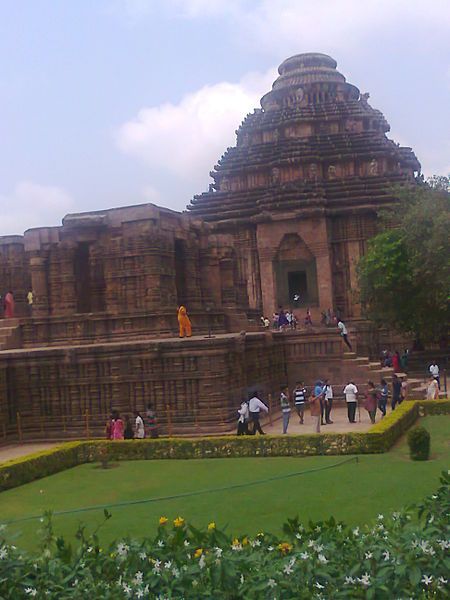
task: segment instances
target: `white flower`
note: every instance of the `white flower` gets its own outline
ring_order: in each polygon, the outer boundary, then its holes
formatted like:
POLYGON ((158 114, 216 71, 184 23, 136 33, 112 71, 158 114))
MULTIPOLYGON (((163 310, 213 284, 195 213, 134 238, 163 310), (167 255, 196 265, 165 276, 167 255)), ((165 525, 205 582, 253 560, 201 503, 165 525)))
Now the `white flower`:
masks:
POLYGON ((315 541, 313 540, 309 540, 308 543, 308 547, 315 547, 315 541))
POLYGON ((277 584, 275 580, 271 578, 268 581, 268 586, 271 588, 275 587, 277 584))
POLYGON ((6 529, 7 525, 5 524, 1 524, 0 527, 0 532, 2 532, 6 529))
POLYGON ((191 544, 190 543, 188 540, 184 540, 184 546, 187 547, 191 544))
POLYGON ((314 547, 314 548, 318 553, 322 552, 322 551, 324 548, 324 546, 320 544, 319 544, 314 547))
POLYGON ((37 595, 37 591, 36 589, 31 587, 27 587, 26 589, 25 587, 25 593, 28 594, 33 597, 37 595))
POLYGON ((88 547, 87 550, 88 553, 91 553, 93 551, 93 547, 88 547))
POLYGON ((145 552, 141 552, 139 553, 139 557, 141 560, 145 560, 147 558, 147 554, 145 552))
POLYGON ((327 564, 329 562, 327 558, 322 554, 319 554, 318 557, 319 562, 321 562, 323 564, 327 564))
POLYGON ((325 586, 321 584, 319 583, 321 582, 316 582, 315 585, 316 588, 319 589, 324 589, 325 586))
POLYGON ((175 578, 179 577, 180 576, 180 572, 178 568, 176 567, 175 567, 172 569, 172 573, 175 578))
POLYGON ((392 515, 392 519, 395 520, 396 520, 400 517, 400 513, 398 512, 393 512, 392 515))
POLYGON ((350 576, 346 576, 345 579, 345 584, 348 585, 356 583, 354 578, 350 576))
POLYGON ((321 528, 318 524, 315 528, 316 533, 317 532, 320 532, 321 530, 321 528))
POLYGON ((309 553, 307 552, 304 552, 300 553, 300 558, 304 560, 308 559, 309 557, 309 553))
POLYGON ((390 555, 389 551, 385 550, 387 551, 384 551, 382 555, 383 555, 384 561, 389 561, 390 557, 390 555))
POLYGON ((358 535, 359 537, 359 527, 355 527, 357 528, 353 529, 353 535, 357 537, 358 535))
POLYGON ((8 553, 8 552, 7 548, 4 547, 0 549, 0 559, 2 560, 7 557, 8 553))
POLYGON ((221 557, 223 553, 223 549, 219 547, 214 547, 214 550, 217 558, 219 558, 221 557))
POLYGON ((241 586, 244 582, 244 577, 242 573, 240 576, 240 580, 241 586))
POLYGON ((163 540, 158 540, 157 545, 162 548, 165 545, 163 540))
POLYGON ((434 519, 434 515, 431 515, 429 519, 428 518, 428 522, 429 524, 433 523, 434 519))
POLYGON ((302 537, 300 533, 296 533, 295 536, 299 541, 300 539, 301 541, 302 537))
POLYGON ((365 555, 365 559, 368 560, 372 558, 373 558, 373 556, 372 552, 366 552, 365 555))
POLYGON ((442 576, 440 576, 438 582, 439 580, 439 583, 444 585, 447 584, 448 580, 446 579, 442 576))
POLYGON ((274 550, 274 547, 272 546, 268 546, 267 550, 270 552, 274 550))
POLYGON ((144 590, 140 589, 139 588, 136 592, 136 597, 139 598, 143 598, 144 596, 144 590))
POLYGON ((358 579, 361 584, 366 587, 368 587, 370 584, 370 575, 366 572, 362 577, 358 579))
POLYGON ((239 543, 234 543, 231 545, 231 549, 234 551, 240 551, 242 550, 242 546, 241 543, 237 542, 239 543))
POLYGON ((123 543, 119 543, 117 547, 117 554, 122 557, 126 557, 129 550, 129 547, 125 544, 123 543))
POLYGON ((192 582, 192 586, 195 587, 198 585, 198 581, 194 579, 192 582))
POLYGON ((122 586, 125 593, 125 594, 130 595, 131 595, 132 591, 131 587, 128 584, 124 583, 123 586, 122 586))
POLYGON ((284 566, 283 571, 286 575, 291 575, 293 571, 293 565, 289 564, 288 564, 284 566))
POLYGON ((427 586, 431 584, 433 579, 433 576, 430 576, 424 575, 421 581, 421 583, 425 584, 427 586))
POLYGON ((437 540, 438 545, 440 546, 442 550, 449 549, 450 547, 450 542, 446 540, 437 540))
POLYGON ((382 520, 384 519, 384 515, 382 514, 378 514, 377 518, 378 520, 382 520))
POLYGON ((139 571, 135 574, 135 576, 132 582, 136 585, 138 585, 142 583, 143 581, 143 573, 139 571))
POLYGON ((160 560, 158 559, 159 560, 155 560, 153 569, 153 573, 155 574, 159 574, 161 570, 161 564, 162 564, 160 560))
POLYGON ((203 554, 202 554, 199 560, 199 563, 198 563, 201 569, 203 569, 205 567, 206 563, 205 555, 203 554))

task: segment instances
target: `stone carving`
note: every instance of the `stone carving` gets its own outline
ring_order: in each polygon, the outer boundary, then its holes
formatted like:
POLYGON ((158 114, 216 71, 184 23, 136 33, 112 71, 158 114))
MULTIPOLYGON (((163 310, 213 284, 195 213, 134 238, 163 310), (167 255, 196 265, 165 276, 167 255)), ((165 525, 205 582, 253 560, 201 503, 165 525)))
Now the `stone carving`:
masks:
POLYGON ((224 176, 221 181, 220 184, 220 190, 223 191, 230 191, 230 184, 229 179, 225 176, 224 176))
POLYGON ((273 140, 274 142, 278 142, 279 140, 279 130, 277 129, 276 128, 273 132, 273 140))
POLYGON ((308 175, 310 179, 317 179, 318 175, 318 165, 315 163, 311 163, 308 170, 308 175))
POLYGON ((328 168, 328 179, 335 179, 337 174, 336 168, 334 165, 330 165, 328 168))
POLYGON ((271 171, 271 180, 273 184, 277 184, 280 183, 280 169, 276 167, 273 167, 271 171))
POLYGON ((369 175, 374 176, 378 175, 378 163, 376 159, 374 158, 373 157, 369 165, 369 175))

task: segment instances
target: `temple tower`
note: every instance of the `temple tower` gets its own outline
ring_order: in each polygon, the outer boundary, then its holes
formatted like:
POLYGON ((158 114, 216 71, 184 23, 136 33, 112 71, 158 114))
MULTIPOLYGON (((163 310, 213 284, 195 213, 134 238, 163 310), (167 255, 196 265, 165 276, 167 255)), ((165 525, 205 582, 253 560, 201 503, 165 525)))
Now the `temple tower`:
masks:
POLYGON ((395 201, 394 185, 411 185, 421 166, 410 148, 401 147, 386 136, 390 128, 382 113, 368 105, 369 94, 363 94, 338 71, 336 61, 328 55, 308 52, 288 58, 278 67, 279 76, 270 90, 261 100, 261 108, 247 115, 237 131, 237 145, 227 149, 211 173, 214 182, 208 192, 194 197, 188 209, 196 216, 214 225, 216 232, 231 234, 238 258, 240 278, 247 281, 247 292, 252 308, 270 315, 279 305, 295 307, 294 296, 300 296, 299 308, 311 307, 314 313, 332 307, 347 317, 358 317, 359 311, 356 296, 356 265, 376 227, 376 213, 379 208, 395 201))

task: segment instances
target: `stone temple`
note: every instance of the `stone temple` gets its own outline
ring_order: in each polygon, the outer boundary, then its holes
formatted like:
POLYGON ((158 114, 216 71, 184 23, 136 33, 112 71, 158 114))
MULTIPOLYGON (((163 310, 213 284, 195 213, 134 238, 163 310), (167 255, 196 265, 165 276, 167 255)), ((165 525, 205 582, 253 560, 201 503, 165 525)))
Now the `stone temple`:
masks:
POLYGON ((324 54, 310 53, 293 56, 280 64, 278 77, 257 108, 238 126, 236 147, 228 148, 211 173, 213 181, 208 192, 195 196, 183 214, 150 204, 65 216, 61 226, 27 230, 23 236, 0 237, 0 294, 12 289, 16 302, 16 319, 2 319, 0 331, 0 437, 78 435, 85 429, 98 434, 111 407, 128 413, 151 402, 167 432, 221 430, 234 423, 236 406, 251 386, 272 394, 282 382, 301 376, 308 382, 315 376, 318 361, 339 384, 347 369, 340 338, 334 330, 322 328, 285 334, 261 331, 258 317, 271 314, 280 306, 293 308, 301 318, 308 307, 316 324, 321 311, 331 309, 343 316, 352 328, 359 347, 366 355, 376 350, 357 301, 356 266, 377 226, 377 210, 395 201, 395 185, 413 185, 421 166, 410 148, 401 147, 386 136, 389 126, 383 115, 337 69, 336 60, 324 54), (177 340, 176 310, 179 304, 187 306, 195 333, 191 340, 177 340), (29 289, 35 295, 32 309, 26 304, 29 289))

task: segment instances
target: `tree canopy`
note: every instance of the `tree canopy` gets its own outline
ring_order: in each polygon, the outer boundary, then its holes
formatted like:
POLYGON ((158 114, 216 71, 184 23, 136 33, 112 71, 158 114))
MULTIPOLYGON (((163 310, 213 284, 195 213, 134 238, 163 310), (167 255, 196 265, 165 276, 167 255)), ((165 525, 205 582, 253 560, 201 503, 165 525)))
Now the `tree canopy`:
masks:
POLYGON ((422 341, 438 340, 445 334, 448 327, 450 314, 450 185, 449 178, 436 176, 419 185, 395 190, 395 196, 399 199, 396 204, 380 213, 380 232, 369 241, 367 252, 358 263, 358 274, 361 303, 368 318, 391 327, 400 332, 413 334, 422 341))

